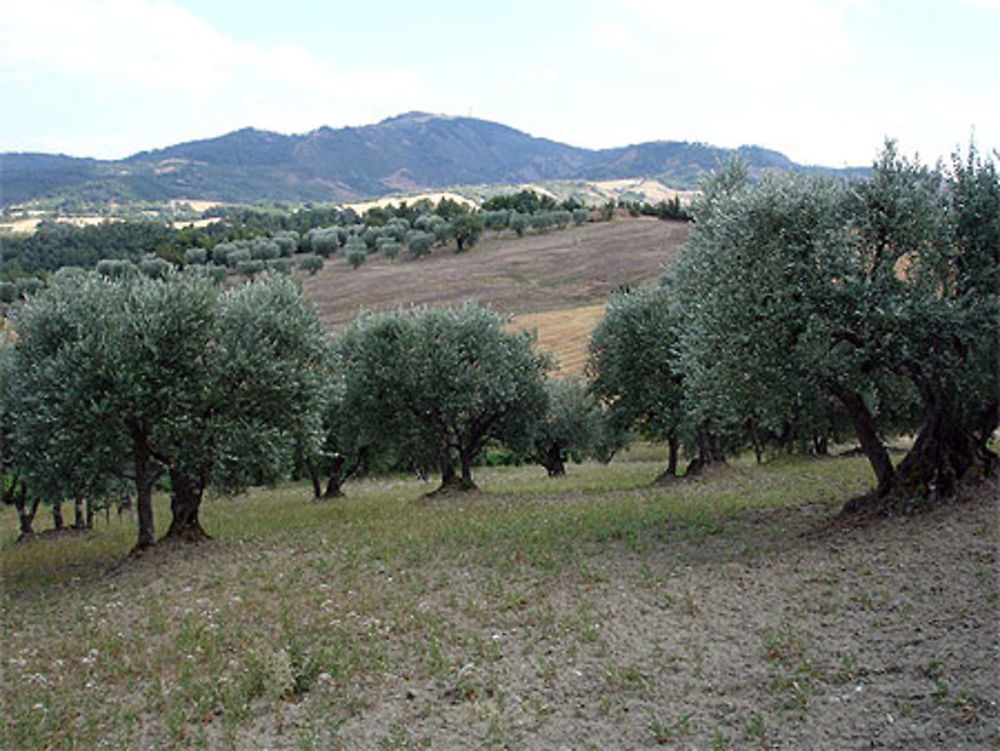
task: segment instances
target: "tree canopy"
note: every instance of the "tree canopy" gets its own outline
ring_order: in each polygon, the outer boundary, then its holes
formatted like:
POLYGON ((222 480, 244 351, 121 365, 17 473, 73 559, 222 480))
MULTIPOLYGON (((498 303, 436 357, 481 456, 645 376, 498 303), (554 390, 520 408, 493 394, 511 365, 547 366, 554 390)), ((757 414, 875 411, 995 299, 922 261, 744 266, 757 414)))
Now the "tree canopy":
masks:
POLYGON ((424 308, 388 313, 364 313, 342 336, 339 343, 346 379, 345 408, 364 417, 364 443, 390 443, 415 464, 440 468, 443 487, 473 487, 471 464, 489 440, 499 440, 515 449, 528 450, 536 423, 546 407, 544 376, 549 360, 532 352, 530 335, 504 330, 505 319, 484 307, 469 303, 457 308, 424 308))
POLYGON ((169 473, 175 496, 170 534, 203 534, 197 516, 203 491, 209 483, 235 489, 253 481, 276 479, 291 457, 294 435, 318 435, 318 387, 323 375, 324 337, 314 314, 291 279, 270 277, 222 292, 203 276, 171 273, 160 280, 138 275, 113 280, 95 275, 52 285, 25 305, 17 320, 15 426, 25 477, 41 494, 56 500, 99 490, 110 477, 128 476, 136 485, 139 526, 137 548, 154 543, 152 488, 159 475, 169 473))
POLYGON ((995 457, 986 444, 997 424, 997 292, 1000 198, 995 164, 972 151, 946 172, 905 159, 889 143, 866 180, 853 183, 790 175, 770 176, 753 186, 739 165, 728 168, 711 181, 693 208, 695 223, 687 249, 673 275, 687 320, 681 339, 682 364, 687 386, 702 410, 712 410, 730 423, 794 421, 818 431, 829 396, 847 413, 878 480, 873 506, 906 506, 953 493, 960 481, 994 470, 995 457), (897 469, 890 460, 883 436, 919 425, 916 444, 897 469))

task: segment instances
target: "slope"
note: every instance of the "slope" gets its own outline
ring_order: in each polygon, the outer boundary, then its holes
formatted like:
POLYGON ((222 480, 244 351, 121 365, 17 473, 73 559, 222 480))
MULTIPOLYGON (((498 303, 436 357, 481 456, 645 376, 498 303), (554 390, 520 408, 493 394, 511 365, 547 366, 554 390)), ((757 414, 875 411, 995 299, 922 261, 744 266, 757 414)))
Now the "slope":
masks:
MULTIPOLYGON (((391 193, 479 183, 521 183, 539 180, 579 179, 594 180, 652 177, 678 188, 693 187, 699 178, 735 152, 699 143, 661 141, 593 151, 533 136, 502 124, 469 117, 453 117, 413 112, 361 127, 321 128, 302 135, 286 135, 247 128, 224 135, 139 153, 120 161, 76 160, 45 155, 4 154, 3 201, 8 204, 45 196, 70 196, 92 202, 103 200, 195 198, 242 203, 276 199, 298 201, 346 201, 391 193), (45 158, 59 169, 46 169, 45 158)), ((818 169, 796 165, 780 153, 754 146, 737 150, 755 173, 775 169, 818 169)))
POLYGON ((330 331, 344 328, 362 309, 382 310, 413 305, 453 305, 472 300, 490 305, 500 312, 516 315, 515 325, 538 330, 540 345, 556 354, 562 373, 582 372, 590 330, 599 318, 607 295, 621 286, 654 281, 679 253, 688 233, 688 224, 643 218, 586 224, 565 230, 517 238, 513 235, 488 233, 485 239, 464 254, 456 254, 450 249, 437 249, 430 257, 417 260, 402 258, 393 262, 376 255, 355 271, 341 257, 332 258, 320 273, 303 281, 306 294, 317 304, 322 322, 330 331))

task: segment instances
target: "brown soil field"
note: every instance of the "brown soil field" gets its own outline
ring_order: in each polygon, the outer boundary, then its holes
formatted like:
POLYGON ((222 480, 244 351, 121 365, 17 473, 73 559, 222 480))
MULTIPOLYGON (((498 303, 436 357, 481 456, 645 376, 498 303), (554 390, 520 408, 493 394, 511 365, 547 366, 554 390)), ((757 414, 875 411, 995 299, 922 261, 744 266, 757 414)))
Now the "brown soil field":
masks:
MULTIPOLYGON (((642 218, 590 224, 518 238, 508 233, 497 236, 488 232, 477 246, 459 255, 451 249, 438 248, 428 257, 416 260, 402 256, 393 262, 375 255, 356 271, 340 256, 331 259, 320 273, 304 280, 304 291, 318 305, 320 318, 328 329, 335 330, 347 325, 362 309, 381 310, 412 305, 448 305, 474 300, 509 314, 533 313, 601 304, 610 292, 624 284, 653 281, 678 255, 689 231, 687 223, 642 218)), ((540 338, 547 336, 540 328, 540 338)))

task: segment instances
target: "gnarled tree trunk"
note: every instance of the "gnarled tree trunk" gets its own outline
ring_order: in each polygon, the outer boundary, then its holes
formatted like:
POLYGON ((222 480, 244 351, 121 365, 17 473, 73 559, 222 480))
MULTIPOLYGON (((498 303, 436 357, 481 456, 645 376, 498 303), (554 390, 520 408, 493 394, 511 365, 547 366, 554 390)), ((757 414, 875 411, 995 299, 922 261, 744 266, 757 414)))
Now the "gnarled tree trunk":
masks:
POLYGON ((173 491, 171 503, 172 520, 164 539, 178 539, 193 542, 211 539, 202 527, 199 518, 199 512, 204 490, 203 485, 176 467, 170 467, 170 474, 173 491))
POLYGON ((462 474, 459 475, 450 451, 440 451, 439 456, 439 466, 441 473, 441 486, 428 495, 432 495, 454 491, 463 491, 475 489, 475 485, 471 477, 471 466, 462 458, 462 474))
POLYGON ((155 544, 154 520, 152 502, 152 493, 156 478, 153 459, 144 435, 138 427, 133 427, 132 431, 134 451, 134 459, 136 494, 136 507, 138 522, 138 531, 137 542, 133 552, 138 552, 155 544))
MULTIPOLYGON (((893 488, 895 481, 895 472, 888 452, 879 435, 875 421, 860 395, 847 389, 834 385, 831 390, 844 406, 854 427, 859 442, 876 476, 877 485, 875 497, 884 497, 893 488)), ((850 501, 843 511, 849 512, 854 510, 850 501)))
POLYGON ((343 475, 343 469, 346 461, 344 457, 338 454, 332 458, 330 469, 325 490, 323 494, 323 498, 330 499, 343 496, 342 485, 346 478, 343 475))
POLYGON ((677 469, 679 454, 679 442, 675 434, 671 434, 668 438, 668 467, 654 481, 653 485, 659 485, 666 484, 677 478, 677 469))
POLYGON ((566 474, 565 467, 565 463, 563 459, 563 446, 558 442, 554 442, 547 447, 541 454, 541 463, 545 468, 549 477, 563 476, 566 474))
MULTIPOLYGON (((986 446, 996 426, 996 410, 991 405, 977 431, 969 429, 950 417, 948 412, 936 400, 925 398, 926 414, 924 423, 912 447, 895 470, 885 479, 880 475, 878 489, 872 494, 851 500, 844 506, 844 513, 862 513, 885 514, 896 512, 906 513, 954 496, 963 483, 972 482, 993 474, 997 465, 997 455, 986 446)), ((892 468, 883 446, 884 460, 892 468)))

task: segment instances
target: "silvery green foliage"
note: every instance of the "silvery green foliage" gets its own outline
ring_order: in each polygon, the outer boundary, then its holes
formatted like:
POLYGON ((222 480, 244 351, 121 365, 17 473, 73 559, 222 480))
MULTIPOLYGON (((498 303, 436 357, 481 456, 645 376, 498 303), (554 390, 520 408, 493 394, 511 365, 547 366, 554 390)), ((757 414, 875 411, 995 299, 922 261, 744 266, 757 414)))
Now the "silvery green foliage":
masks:
POLYGON ((551 213, 552 222, 557 228, 564 229, 573 221, 573 213, 566 210, 557 210, 552 212, 551 213))
POLYGON ((409 221, 402 217, 394 217, 387 222, 383 228, 382 237, 389 237, 400 243, 404 242, 407 234, 411 229, 409 221))
POLYGON ((395 240, 390 236, 384 236, 379 238, 378 243, 378 252, 391 259, 395 259, 398 255, 401 249, 400 243, 395 240))
POLYGON ((322 386, 328 374, 328 344, 312 306, 303 297, 299 285, 288 277, 266 277, 261 280, 226 291, 220 296, 215 329, 217 376, 223 385, 215 397, 222 404, 211 414, 213 431, 202 435, 217 446, 218 458, 212 473, 213 483, 234 491, 258 481, 272 482, 283 477, 290 466, 296 441, 313 448, 321 438, 322 386))
POLYGON ((364 264, 367 259, 368 251, 365 243, 358 238, 353 238, 345 245, 345 255, 348 262, 355 269, 364 264))
POLYGON ((261 260, 241 260, 236 264, 235 269, 237 273, 248 277, 252 279, 258 274, 264 271, 266 267, 265 261, 261 260))
POLYGON ((368 226, 360 233, 360 238, 367 250, 374 251, 377 247, 379 239, 382 237, 383 232, 383 228, 368 226))
POLYGON ((208 252, 205 248, 197 247, 192 247, 185 250, 185 263, 189 265, 202 265, 208 262, 208 252))
POLYGON ((300 238, 298 232, 291 230, 284 230, 274 234, 272 240, 278 246, 281 257, 291 257, 298 249, 300 238))
POLYGON ((250 246, 251 258, 254 260, 266 261, 278 258, 281 254, 281 249, 278 243, 271 238, 257 237, 251 241, 250 246))
POLYGON ((481 212, 486 229, 498 232, 507 228, 511 211, 504 209, 481 212))
POLYGON ((858 394, 882 432, 913 428, 936 409, 947 423, 971 430, 996 393, 997 250, 999 201, 995 167, 970 155, 967 163, 957 159, 951 176, 903 158, 889 143, 866 180, 852 183, 792 175, 770 176, 752 186, 738 165, 712 179, 692 208, 695 221, 688 247, 674 274, 687 318, 680 346, 692 406, 738 423, 749 418, 774 430, 786 422, 805 424, 812 430, 824 430, 821 403, 829 395, 858 394))
POLYGON ((643 436, 657 440, 680 439, 686 416, 683 372, 677 349, 684 324, 684 318, 673 293, 664 287, 646 286, 616 293, 609 299, 604 317, 595 329, 589 345, 588 371, 594 395, 608 407, 610 420, 621 430, 636 430, 643 436))
MULTIPOLYGON (((588 389, 587 384, 575 376, 549 380, 546 385, 548 407, 537 426, 534 438, 535 454, 544 466, 554 453, 562 464, 569 455, 583 457, 591 455, 601 439, 603 412, 588 389)), ((546 466, 553 473, 553 467, 546 466)))
POLYGON ((169 273, 163 280, 137 276, 113 280, 94 274, 69 283, 56 283, 24 307, 17 320, 16 364, 20 389, 17 429, 22 462, 33 486, 52 500, 98 489, 111 476, 176 467, 198 481, 235 489, 255 479, 275 479, 291 461, 290 434, 319 439, 319 385, 323 378, 325 342, 319 323, 295 282, 287 277, 265 278, 222 293, 206 275, 169 273))
MULTIPOLYGON (((681 330, 680 347, 690 409, 695 423, 704 420, 735 430, 749 421, 758 431, 779 435, 785 425, 822 402, 820 360, 826 358, 832 371, 840 368, 823 348, 835 323, 816 311, 843 307, 831 298, 839 292, 829 283, 843 255, 843 185, 817 178, 771 177, 752 187, 739 164, 718 175, 695 206, 696 222, 687 249, 673 276, 687 320, 681 330)), ((854 379, 844 386, 877 394, 872 378, 854 379)))
POLYGON ((133 263, 124 260, 110 259, 101 259, 96 265, 96 273, 105 277, 114 279, 127 277, 138 273, 138 269, 133 263))
POLYGON ((290 274, 294 263, 291 258, 283 257, 278 258, 271 259, 266 262, 266 269, 270 272, 276 274, 290 274))
POLYGON ((490 310, 472 303, 460 307, 363 314, 341 337, 339 344, 345 375, 345 405, 350 412, 365 416, 360 443, 390 445, 417 463, 447 461, 462 465, 465 475, 472 461, 489 440, 499 440, 516 450, 526 450, 530 445, 535 425, 546 407, 544 376, 549 358, 533 353, 531 335, 504 330, 505 319, 490 310))
POLYGON ((239 244, 233 243, 231 248, 225 256, 227 265, 231 268, 236 269, 240 264, 250 262, 252 259, 250 249, 241 243, 239 244))
POLYGON ((151 254, 145 257, 140 261, 139 266, 140 271, 149 278, 162 279, 173 270, 172 264, 164 259, 151 254))
POLYGON ((239 247, 234 243, 228 242, 220 242, 213 247, 211 253, 212 262, 220 266, 228 266, 228 254, 239 247))
POLYGON ((417 258, 429 254, 433 243, 433 236, 427 232, 420 230, 412 230, 406 234, 406 238, 408 251, 412 257, 417 258))
POLYGON ((199 276, 207 279, 217 286, 222 284, 228 277, 228 269, 224 266, 219 266, 212 264, 207 264, 203 265, 190 265, 184 269, 184 275, 193 276, 199 276))
POLYGON ((311 254, 302 254, 298 256, 298 268, 305 271, 311 275, 313 275, 323 268, 324 264, 324 258, 318 255, 309 253, 311 254))
POLYGON ((529 215, 515 211, 511 211, 508 221, 508 226, 521 238, 529 225, 530 219, 529 215))

